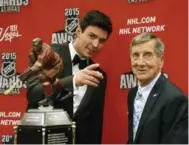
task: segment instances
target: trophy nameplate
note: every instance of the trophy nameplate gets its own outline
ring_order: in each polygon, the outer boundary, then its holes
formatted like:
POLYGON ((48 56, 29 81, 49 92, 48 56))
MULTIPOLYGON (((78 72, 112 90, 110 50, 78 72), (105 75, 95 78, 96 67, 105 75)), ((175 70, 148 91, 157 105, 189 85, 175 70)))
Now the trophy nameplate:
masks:
POLYGON ((67 112, 61 109, 53 109, 53 107, 49 106, 47 107, 40 107, 37 109, 31 109, 26 112, 22 118, 21 121, 20 125, 18 125, 15 129, 14 139, 14 143, 19 144, 73 144, 75 141, 75 122, 72 122, 67 113, 67 112))

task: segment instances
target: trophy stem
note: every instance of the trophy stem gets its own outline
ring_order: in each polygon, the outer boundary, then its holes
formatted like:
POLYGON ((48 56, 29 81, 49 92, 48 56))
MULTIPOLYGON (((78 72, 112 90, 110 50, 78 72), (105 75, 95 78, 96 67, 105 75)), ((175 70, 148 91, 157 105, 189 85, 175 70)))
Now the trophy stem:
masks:
POLYGON ((72 143, 75 144, 75 138, 76 126, 76 122, 72 122, 72 143))
POLYGON ((14 131, 14 144, 17 144, 17 128, 19 127, 15 126, 13 127, 14 131))
POLYGON ((46 129, 44 128, 42 128, 42 144, 45 144, 45 133, 46 129))

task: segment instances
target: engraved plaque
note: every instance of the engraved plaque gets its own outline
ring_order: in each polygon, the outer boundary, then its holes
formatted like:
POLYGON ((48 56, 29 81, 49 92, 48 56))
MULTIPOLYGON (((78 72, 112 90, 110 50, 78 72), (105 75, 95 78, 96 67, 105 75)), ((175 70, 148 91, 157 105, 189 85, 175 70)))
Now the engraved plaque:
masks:
POLYGON ((15 130, 14 139, 14 143, 21 144, 32 144, 30 143, 39 144, 71 144, 75 142, 75 123, 71 121, 67 112, 61 109, 54 109, 51 107, 41 107, 43 108, 35 109, 31 109, 26 112, 23 117, 21 121, 21 124, 16 127, 15 130))

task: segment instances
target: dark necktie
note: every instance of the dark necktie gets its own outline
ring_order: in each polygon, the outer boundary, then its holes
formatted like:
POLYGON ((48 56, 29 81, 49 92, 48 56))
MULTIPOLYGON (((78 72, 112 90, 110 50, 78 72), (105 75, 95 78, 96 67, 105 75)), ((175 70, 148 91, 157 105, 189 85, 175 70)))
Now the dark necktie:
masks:
POLYGON ((73 64, 74 65, 79 64, 79 69, 84 69, 87 65, 87 59, 82 60, 78 55, 75 55, 73 61, 72 60, 73 64))

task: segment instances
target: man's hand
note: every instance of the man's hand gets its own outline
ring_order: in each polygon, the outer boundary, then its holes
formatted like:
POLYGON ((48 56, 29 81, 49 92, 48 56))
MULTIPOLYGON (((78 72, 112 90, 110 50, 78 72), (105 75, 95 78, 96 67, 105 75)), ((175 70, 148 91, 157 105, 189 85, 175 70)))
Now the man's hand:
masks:
POLYGON ((77 73, 76 74, 74 77, 75 77, 75 82, 76 86, 90 85, 91 86, 97 87, 100 82, 100 79, 103 79, 103 77, 102 73, 99 73, 101 72, 94 70, 100 66, 97 62, 96 64, 93 64, 80 71, 77 73))

